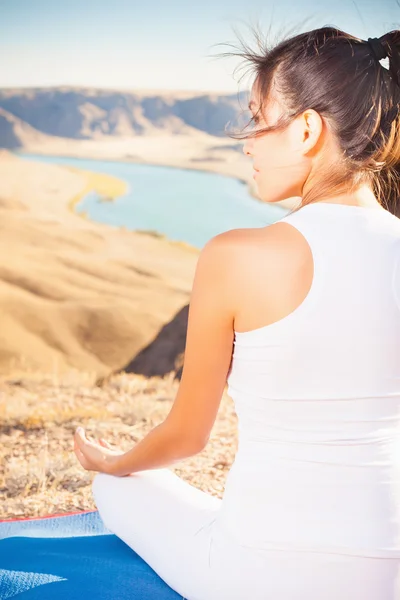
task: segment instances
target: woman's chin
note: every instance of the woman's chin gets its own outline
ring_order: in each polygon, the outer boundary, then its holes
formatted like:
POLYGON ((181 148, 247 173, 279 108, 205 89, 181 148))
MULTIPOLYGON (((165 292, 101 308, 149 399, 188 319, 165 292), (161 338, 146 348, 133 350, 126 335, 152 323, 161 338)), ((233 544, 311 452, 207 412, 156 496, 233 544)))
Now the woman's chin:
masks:
POLYGON ((277 196, 265 193, 264 194, 260 194, 257 189, 257 194, 260 200, 264 203, 273 204, 278 203, 283 200, 286 198, 282 196, 277 196))
POLYGON ((264 203, 273 204, 281 202, 293 197, 292 190, 287 190, 280 192, 276 191, 275 193, 271 192, 271 189, 267 190, 263 190, 261 186, 255 186, 255 191, 258 198, 264 203))

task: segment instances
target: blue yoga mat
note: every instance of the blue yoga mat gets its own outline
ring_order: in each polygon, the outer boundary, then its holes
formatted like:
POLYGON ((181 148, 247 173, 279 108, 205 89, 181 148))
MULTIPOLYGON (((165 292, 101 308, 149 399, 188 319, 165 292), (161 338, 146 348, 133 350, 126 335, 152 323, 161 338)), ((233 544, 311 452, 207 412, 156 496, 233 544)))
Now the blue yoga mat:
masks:
POLYGON ((23 600, 181 600, 182 596, 173 591, 151 568, 143 559, 123 542, 104 527, 97 511, 71 515, 40 519, 0 522, 0 599, 5 600, 17 596, 23 600))

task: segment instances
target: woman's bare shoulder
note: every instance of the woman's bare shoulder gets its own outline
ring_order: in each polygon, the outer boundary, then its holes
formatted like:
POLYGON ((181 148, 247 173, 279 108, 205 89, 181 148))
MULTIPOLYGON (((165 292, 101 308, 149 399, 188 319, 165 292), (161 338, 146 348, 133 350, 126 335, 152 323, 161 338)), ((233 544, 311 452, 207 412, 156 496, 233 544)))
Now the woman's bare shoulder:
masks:
POLYGON ((237 255, 242 257, 247 258, 262 250, 264 258, 271 252, 277 260, 280 256, 284 261, 285 258, 290 260, 299 255, 303 248, 306 253, 309 248, 304 236, 294 227, 287 223, 278 221, 265 227, 255 228, 243 228, 233 229, 219 234, 210 240, 209 244, 216 248, 230 251, 232 257, 237 255))
POLYGON ((290 313, 305 297, 311 284, 313 273, 312 255, 308 243, 296 228, 285 222, 277 222, 266 227, 236 229, 227 231, 212 238, 203 249, 201 259, 204 271, 208 274, 206 280, 216 288, 220 283, 221 294, 227 299, 227 305, 234 318, 236 331, 246 331, 276 321, 290 313))
POLYGON ((212 241, 218 248, 210 262, 223 276, 228 293, 234 303, 233 307, 235 327, 236 331, 248 331, 278 321, 292 312, 304 299, 310 288, 313 275, 313 262, 310 247, 300 231, 286 222, 277 222, 263 228, 250 228, 231 230, 215 237, 212 241))

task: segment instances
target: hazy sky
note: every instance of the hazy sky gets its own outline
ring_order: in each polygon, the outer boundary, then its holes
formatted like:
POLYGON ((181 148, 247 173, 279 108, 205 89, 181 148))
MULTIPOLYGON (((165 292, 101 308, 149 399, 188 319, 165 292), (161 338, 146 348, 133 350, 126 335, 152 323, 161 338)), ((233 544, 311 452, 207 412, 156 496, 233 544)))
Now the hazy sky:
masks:
POLYGON ((213 59, 210 55, 227 49, 213 45, 223 42, 235 42, 234 27, 248 39, 247 25, 258 21, 266 31, 269 26, 273 31, 298 26, 298 32, 327 25, 334 25, 364 39, 379 36, 392 29, 400 27, 400 6, 397 0, 199 0, 48 0, 0 0, 0 87, 69 85, 127 89, 172 89, 209 90, 235 92, 239 86, 232 74, 236 61, 231 59, 213 59))

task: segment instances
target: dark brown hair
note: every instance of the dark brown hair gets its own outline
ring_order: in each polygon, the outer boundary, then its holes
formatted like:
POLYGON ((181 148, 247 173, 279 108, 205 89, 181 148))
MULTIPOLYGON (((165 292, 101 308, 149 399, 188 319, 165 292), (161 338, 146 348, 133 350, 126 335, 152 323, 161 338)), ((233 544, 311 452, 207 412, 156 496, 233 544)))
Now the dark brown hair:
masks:
POLYGON ((342 159, 324 172, 320 170, 309 192, 303 196, 301 206, 325 197, 352 190, 364 182, 370 185, 379 202, 392 213, 400 217, 400 30, 394 30, 378 38, 388 54, 388 69, 384 67, 375 55, 369 43, 333 27, 328 26, 286 38, 270 49, 259 33, 255 31, 259 50, 253 50, 240 39, 239 51, 224 53, 223 56, 240 56, 251 70, 258 91, 259 103, 257 112, 240 133, 228 132, 229 136, 235 139, 242 139, 284 129, 294 119, 307 109, 313 109, 328 121, 342 151, 342 159), (286 110, 275 125, 251 131, 247 130, 259 113, 263 113, 273 86, 286 110))

